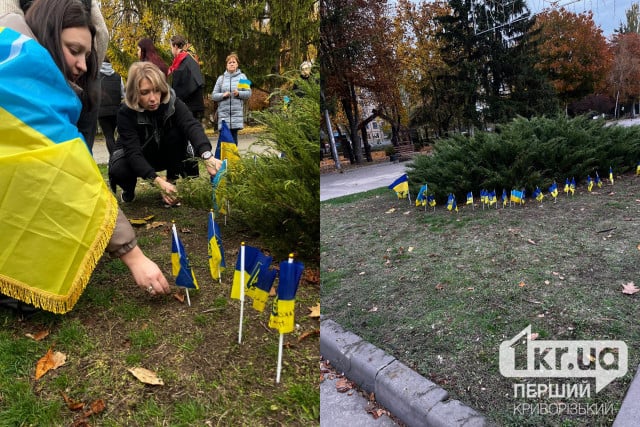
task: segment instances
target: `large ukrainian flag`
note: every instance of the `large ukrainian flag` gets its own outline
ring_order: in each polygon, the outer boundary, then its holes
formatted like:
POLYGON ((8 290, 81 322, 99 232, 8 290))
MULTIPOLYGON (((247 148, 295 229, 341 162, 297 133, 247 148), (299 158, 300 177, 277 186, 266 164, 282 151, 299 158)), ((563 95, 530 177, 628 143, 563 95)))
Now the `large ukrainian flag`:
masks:
POLYGON ((8 28, 0 28, 0 242, 0 292, 49 311, 62 314, 71 310, 83 291, 113 232, 118 211, 116 200, 108 189, 88 149, 75 125, 81 109, 80 101, 45 49, 35 41, 8 28))

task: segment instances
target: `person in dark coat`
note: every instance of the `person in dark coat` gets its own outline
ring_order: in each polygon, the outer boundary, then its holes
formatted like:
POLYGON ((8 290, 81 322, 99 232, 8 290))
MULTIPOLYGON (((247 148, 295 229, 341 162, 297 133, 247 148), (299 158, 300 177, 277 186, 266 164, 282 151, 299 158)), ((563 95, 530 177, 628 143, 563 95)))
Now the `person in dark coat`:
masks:
POLYGON ((124 83, 119 73, 115 72, 108 57, 105 57, 100 70, 101 84, 101 99, 98 117, 99 124, 105 138, 107 148, 110 156, 113 152, 115 148, 115 136, 117 113, 121 105, 121 102, 124 97, 124 83))
POLYGON ((169 87, 164 75, 158 67, 149 62, 136 62, 130 67, 125 92, 125 104, 119 110, 117 119, 118 135, 116 149, 110 159, 108 173, 111 186, 115 191, 116 185, 124 189, 120 199, 124 202, 133 201, 138 177, 149 180, 158 186, 162 193, 162 198, 166 205, 171 206, 178 204, 177 189, 173 182, 179 177, 186 177, 184 161, 187 157, 187 142, 191 141, 195 153, 202 158, 209 174, 214 176, 222 163, 211 154, 211 144, 202 126, 193 116, 184 102, 177 98, 174 91, 169 87), (159 176, 157 172, 166 170, 166 177, 159 176))
MULTIPOLYGON (((177 97, 184 102, 197 120, 201 122, 204 115, 204 79, 197 61, 187 50, 187 43, 184 37, 180 35, 176 35, 171 38, 171 51, 174 57, 173 63, 169 68, 168 73, 171 80, 171 87, 175 92, 177 97)), ((188 160, 186 166, 186 172, 188 176, 199 176, 198 164, 196 160, 188 160)), ((190 143, 187 148, 189 155, 193 156, 193 149, 190 143)))

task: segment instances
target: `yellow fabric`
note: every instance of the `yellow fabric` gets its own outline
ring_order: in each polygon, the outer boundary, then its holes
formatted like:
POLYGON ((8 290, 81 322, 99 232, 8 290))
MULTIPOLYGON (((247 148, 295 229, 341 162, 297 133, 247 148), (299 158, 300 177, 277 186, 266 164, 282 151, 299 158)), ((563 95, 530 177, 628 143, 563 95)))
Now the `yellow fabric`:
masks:
POLYGON ((294 328, 295 300, 281 300, 276 298, 273 303, 273 308, 269 322, 269 328, 277 329, 281 334, 293 332, 294 328))
POLYGON ((117 202, 107 187, 85 143, 79 138, 56 144, 0 107, 0 229, 0 292, 54 313, 65 313, 72 309, 83 291, 112 234, 118 213, 117 202))

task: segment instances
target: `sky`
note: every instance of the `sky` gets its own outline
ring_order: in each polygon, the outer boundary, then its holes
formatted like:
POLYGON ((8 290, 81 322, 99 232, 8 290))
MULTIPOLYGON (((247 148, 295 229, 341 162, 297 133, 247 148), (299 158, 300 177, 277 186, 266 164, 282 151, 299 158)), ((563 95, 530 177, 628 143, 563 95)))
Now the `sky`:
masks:
MULTIPOLYGON (((621 22, 626 22, 625 11, 630 8, 632 3, 640 3, 640 0, 559 0, 555 1, 545 0, 525 0, 532 13, 537 13, 547 8, 558 7, 563 7, 568 10, 575 13, 579 13, 591 10, 595 24, 601 28, 605 37, 609 38, 613 33, 615 29, 619 28, 621 22)), ((411 0, 415 3, 420 3, 426 0, 411 0)), ((388 4, 394 4, 396 1, 390 0, 388 4)))
POLYGON ((546 8, 563 6, 566 10, 576 13, 592 10, 595 24, 601 28, 605 37, 610 37, 614 32, 614 30, 619 28, 620 24, 626 22, 625 12, 630 8, 633 3, 639 3, 640 0, 562 0, 558 1, 540 0, 526 0, 529 7, 534 14, 546 8))

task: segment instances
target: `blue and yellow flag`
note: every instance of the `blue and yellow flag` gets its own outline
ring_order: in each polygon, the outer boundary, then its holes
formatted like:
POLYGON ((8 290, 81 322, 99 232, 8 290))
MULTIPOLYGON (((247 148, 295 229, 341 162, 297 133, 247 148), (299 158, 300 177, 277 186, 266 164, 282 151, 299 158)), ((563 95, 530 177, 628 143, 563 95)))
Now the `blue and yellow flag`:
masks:
POLYGON ((239 90, 249 90, 252 83, 249 79, 240 79, 237 88, 239 90))
POLYGON ((423 184, 425 185, 421 186, 418 192, 415 203, 416 206, 426 206, 427 202, 427 194, 428 188, 427 184, 423 184))
POLYGON ((407 174, 403 174, 402 176, 396 179, 393 183, 387 187, 395 191, 399 199, 407 198, 409 193, 408 178, 407 174))
POLYGON ((300 262, 289 260, 291 261, 284 261, 280 263, 279 278, 279 282, 277 290, 277 296, 273 303, 273 307, 269 322, 269 327, 278 330, 281 334, 293 332, 295 328, 294 319, 295 321, 295 297, 301 276, 305 266, 300 262))
POLYGON ((177 286, 187 288, 199 289, 197 281, 191 267, 183 245, 177 233, 175 222, 172 226, 172 247, 171 251, 172 273, 175 278, 176 284, 177 286))
POLYGON ((601 188, 603 184, 599 175, 597 171, 596 172, 595 182, 598 187, 601 188))
POLYGON ((427 202, 431 208, 436 206, 436 200, 434 195, 430 195, 428 196, 427 197, 427 202))
POLYGON ((504 208, 508 203, 509 201, 509 199, 507 195, 506 189, 503 189, 503 192, 501 198, 503 205, 504 208))
POLYGON ((243 244, 237 258, 234 275, 232 288, 230 297, 234 299, 241 299, 242 280, 244 280, 244 294, 252 298, 253 302, 253 306, 257 311, 262 311, 267 300, 276 272, 269 269, 272 261, 272 257, 264 255, 259 249, 251 246, 247 246, 243 244), (241 259, 244 252, 244 261, 241 259))
POLYGON ((216 158, 222 160, 228 159, 230 164, 232 164, 240 159, 240 157, 237 145, 225 120, 223 120, 221 126, 214 156, 216 158))
POLYGON ((609 172, 609 179, 612 185, 614 184, 614 177, 611 165, 610 167, 609 172))
POLYGON ((213 279, 220 280, 221 278, 221 273, 225 270, 226 266, 223 245, 218 224, 215 222, 213 210, 209 213, 208 226, 208 251, 210 272, 213 279))
POLYGON ((497 203, 497 198, 495 189, 488 193, 488 201, 490 206, 497 203))
POLYGON ((548 190, 552 197, 554 197, 554 200, 558 195, 558 190, 557 183, 554 181, 548 190))
POLYGON ((458 211, 455 195, 454 196, 451 192, 448 197, 447 204, 447 209, 450 211, 455 210, 457 213, 458 211))
POLYGON ((514 202, 515 203, 523 203, 524 196, 524 192, 523 191, 512 189, 510 197, 510 201, 514 202))
POLYGON ((570 183, 569 178, 566 178, 564 187, 564 191, 568 196, 568 194, 570 190, 570 183))
POLYGON ((0 292, 4 294, 48 311, 61 314, 71 310, 84 290, 111 237, 118 213, 117 202, 107 186, 76 125, 81 109, 81 102, 46 50, 34 40, 7 28, 0 28, 0 242, 0 292))
POLYGON ((572 177, 572 178, 569 185, 569 191, 571 192, 571 196, 572 194, 573 196, 576 189, 576 182, 574 177, 572 177))
POLYGON ((594 182, 590 175, 588 175, 587 180, 587 188, 589 192, 591 192, 593 188, 594 182))
MULTIPOLYGON (((473 204, 473 194, 472 192, 468 192, 466 198, 466 204, 473 204)), ((483 201, 482 199, 482 195, 484 191, 483 189, 481 193, 481 201, 483 201)))
POLYGON ((227 160, 224 160, 221 165, 216 174, 216 175, 210 178, 212 186, 212 204, 213 210, 215 214, 226 214, 225 202, 224 191, 225 193, 224 185, 226 184, 227 170, 227 160))
POLYGON ((538 188, 537 186, 532 195, 535 199, 541 202, 543 201, 544 196, 542 192, 539 187, 538 188))
POLYGON ((636 172, 637 175, 640 175, 640 160, 637 165, 636 172))

